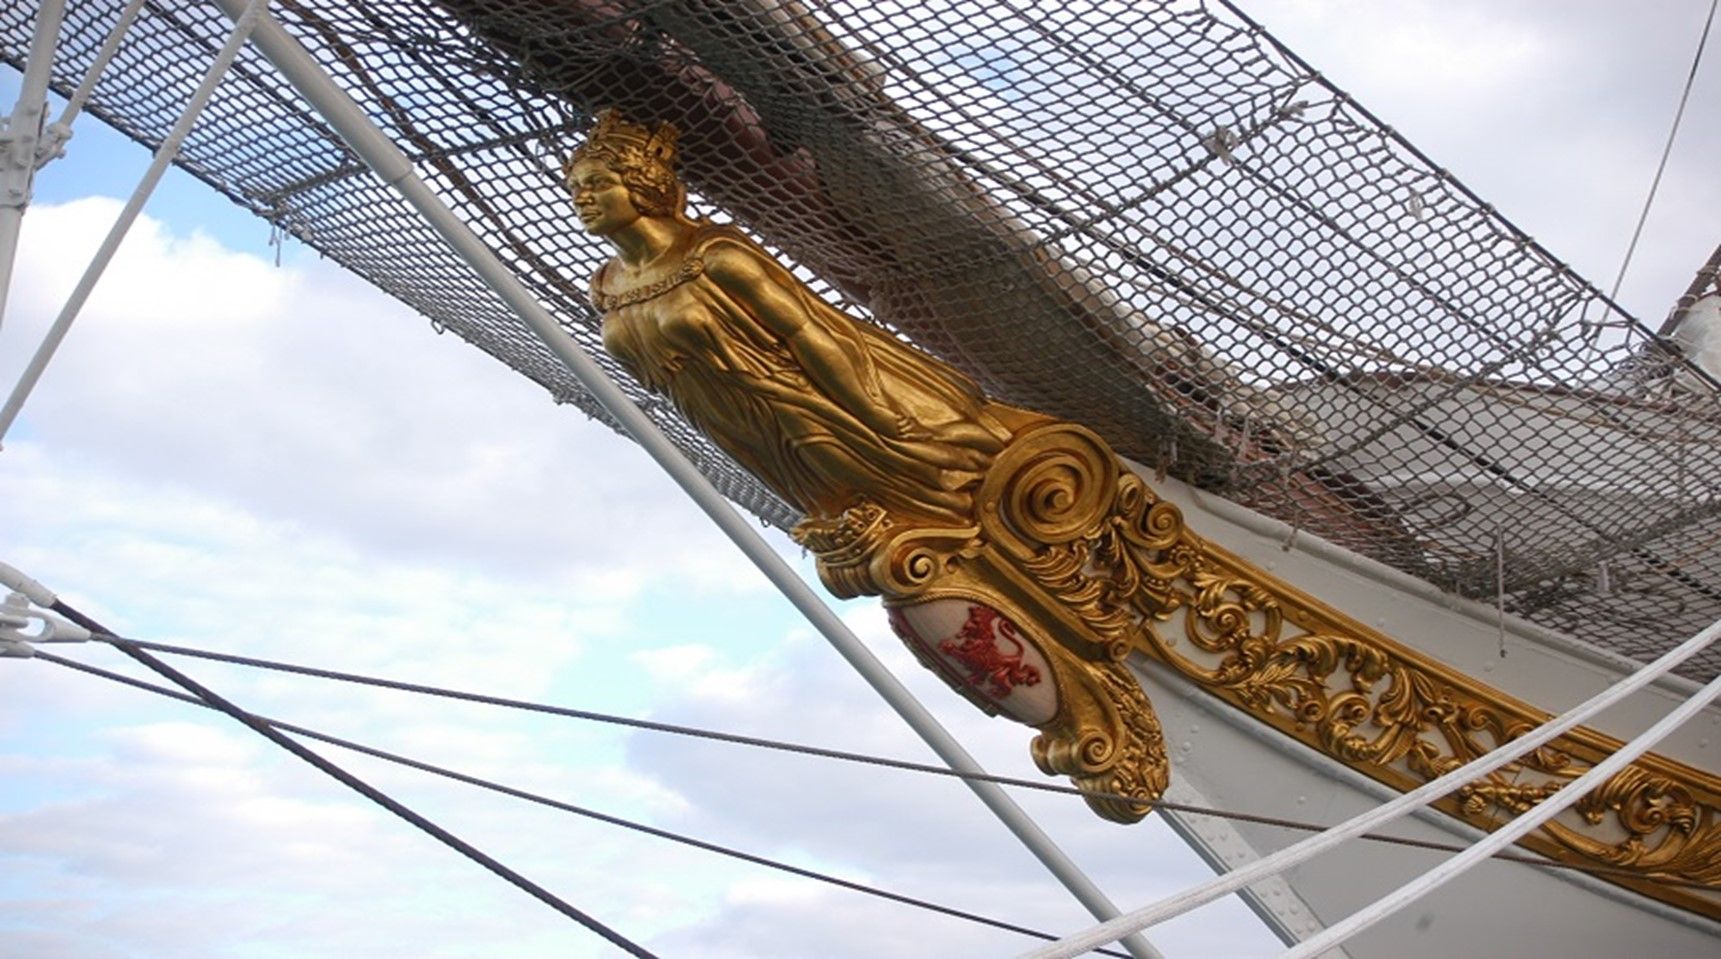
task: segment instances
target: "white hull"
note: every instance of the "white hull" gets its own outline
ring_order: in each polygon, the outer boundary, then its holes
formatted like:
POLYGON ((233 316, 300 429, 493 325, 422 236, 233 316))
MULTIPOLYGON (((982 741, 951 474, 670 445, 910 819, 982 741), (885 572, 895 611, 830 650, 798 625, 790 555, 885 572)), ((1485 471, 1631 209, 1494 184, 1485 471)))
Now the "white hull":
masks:
MULTIPOLYGON (((1168 478, 1156 482, 1160 495, 1180 506, 1191 529, 1356 619, 1458 670, 1551 713, 1573 706, 1630 673, 1630 664, 1509 617, 1502 628, 1494 609, 1441 593, 1415 580, 1290 528, 1168 478)), ((1707 955, 1721 948, 1721 924, 1570 871, 1494 861, 1472 871, 1347 943, 1344 953, 1356 959, 1467 955, 1529 957, 1613 956, 1666 957, 1707 955)), ((1133 666, 1162 720, 1177 786, 1168 799, 1324 825, 1337 824, 1397 794, 1393 790, 1291 739, 1221 700, 1164 665, 1138 656, 1133 666)), ((1452 854, 1370 841, 1353 841, 1284 875, 1287 882, 1256 887, 1251 904, 1281 932, 1303 939, 1319 925, 1338 921, 1452 854)), ((1300 830, 1174 814, 1182 833, 1216 863, 1233 868, 1308 836, 1300 830)), ((1604 713, 1592 727, 1622 740, 1641 732, 1689 695, 1696 684, 1673 677, 1604 713)), ((1700 769, 1712 768, 1721 712, 1713 708, 1663 742, 1656 752, 1700 769)), ((1462 846, 1482 833, 1442 813, 1429 809, 1386 830, 1395 835, 1462 846)))

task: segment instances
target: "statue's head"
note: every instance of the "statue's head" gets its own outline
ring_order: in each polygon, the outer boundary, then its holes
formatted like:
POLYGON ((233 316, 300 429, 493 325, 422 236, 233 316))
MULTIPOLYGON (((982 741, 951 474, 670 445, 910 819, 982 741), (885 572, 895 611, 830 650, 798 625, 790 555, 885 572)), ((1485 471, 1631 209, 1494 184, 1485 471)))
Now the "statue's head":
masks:
POLYGON ((609 169, 627 188, 634 206, 640 214, 650 217, 679 216, 685 207, 685 189, 675 174, 677 129, 667 122, 659 122, 654 129, 627 122, 612 108, 600 112, 585 142, 570 155, 563 167, 564 178, 571 190, 575 168, 582 165, 601 164, 609 169))

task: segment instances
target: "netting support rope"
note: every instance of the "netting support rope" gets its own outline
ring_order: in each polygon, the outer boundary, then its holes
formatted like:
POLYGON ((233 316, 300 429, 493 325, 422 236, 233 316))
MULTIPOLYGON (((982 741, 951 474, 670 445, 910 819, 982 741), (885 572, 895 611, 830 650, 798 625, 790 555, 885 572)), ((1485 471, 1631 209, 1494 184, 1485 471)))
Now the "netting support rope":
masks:
MULTIPOLYGON (((1005 786, 1081 798, 1113 799, 1122 802, 1139 802, 1137 798, 1121 793, 1084 790, 1056 780, 961 773, 944 766, 696 727, 458 690, 360 674, 139 639, 96 634, 87 638, 106 644, 126 643, 145 650, 380 688, 654 732, 943 777, 981 779, 1005 786)), ((1307 832, 1322 832, 1329 826, 1301 820, 1161 799, 1147 803, 1155 810, 1273 826, 1307 832)), ((1604 877, 1643 878, 1638 871, 1501 852, 1494 859, 1552 869, 1571 870, 1604 877)), ((1405 847, 1456 853, 1468 846, 1391 834, 1365 833, 1355 838, 1405 847)), ((1712 889, 1712 884, 1656 877, 1653 881, 1672 886, 1712 889)))
MULTIPOLYGON (((266 18, 253 33, 252 41, 277 70, 386 184, 396 190, 476 274, 503 300, 609 414, 661 467, 810 623, 947 765, 961 772, 984 773, 984 769, 884 665, 677 448, 571 338, 520 281, 414 172, 406 156, 278 23, 266 18)), ((1117 906, 999 785, 977 780, 963 780, 982 802, 1093 916, 1104 921, 1117 916, 1117 906)), ((1138 934, 1115 938, 1137 959, 1163 959, 1162 954, 1138 934)), ((242 0, 215 0, 235 20, 242 14, 242 0)))
POLYGON ((1301 69, 1310 80, 1344 100, 1350 109, 1382 131, 1386 138, 1418 160, 1446 186, 1452 188, 1465 197, 1490 220, 1499 224, 1509 236, 1516 238, 1541 261, 1566 276, 1625 321, 1624 326, 1646 336, 1649 346, 1671 362, 1682 363, 1686 371, 1721 391, 1721 380, 1687 361, 1676 347, 1619 306, 1612 296, 1603 293, 1587 280, 1575 273, 1571 267, 1488 203, 1462 182, 1452 176, 1429 156, 1347 93, 1335 86, 1326 76, 1269 32, 1257 21, 1237 6, 1235 0, 1213 0, 1267 43, 1289 63, 1301 69))
POLYGON ((1721 245, 1718 245, 1703 266, 1699 268, 1687 290, 1676 303, 1675 307, 1669 314, 1659 332, 1660 336, 1669 336, 1674 333, 1690 310, 1703 296, 1712 291, 1721 292, 1721 245))
POLYGON ((66 103, 60 115, 44 132, 36 163, 38 168, 61 155, 65 144, 71 138, 73 125, 93 94, 96 86, 142 8, 145 0, 129 0, 87 70, 84 78, 66 103))
POLYGON ((29 202, 36 165, 37 147, 46 110, 46 94, 66 0, 42 0, 37 11, 31 48, 25 65, 19 97, 0 135, 0 323, 4 317, 23 214, 29 202))
POLYGON ((1609 299, 1617 299, 1657 194, 1677 136, 1694 82, 1700 66, 1720 0, 1711 0, 1711 4, 1698 40, 1697 46, 1680 95, 1672 123, 1641 211, 1609 294, 1609 299))
MULTIPOLYGON (((1720 619, 1649 664, 1552 720, 1472 761, 1367 812, 1224 875, 1131 912, 1122 917, 1065 938, 1046 948, 1022 955, 1021 959, 1070 959, 1126 933, 1140 930, 1184 913, 1321 854, 1343 842, 1403 817, 1421 806, 1498 769, 1543 746, 1661 678, 1721 637, 1720 619)), ((1583 795, 1569 784, 1559 794, 1570 790, 1573 797, 1583 795)))
POLYGON ((102 242, 0 410, 0 442, 4 437, 117 251, 195 123, 266 10, 269 0, 251 0, 237 17, 234 28, 214 58, 180 116, 157 149, 147 169, 102 242))

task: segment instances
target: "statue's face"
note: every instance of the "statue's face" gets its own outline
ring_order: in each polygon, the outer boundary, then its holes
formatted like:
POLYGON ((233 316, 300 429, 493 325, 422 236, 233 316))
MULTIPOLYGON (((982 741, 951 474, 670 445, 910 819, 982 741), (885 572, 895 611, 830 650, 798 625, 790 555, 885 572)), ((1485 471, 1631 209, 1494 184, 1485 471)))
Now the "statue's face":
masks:
POLYGON ((630 193, 618 174, 606 163, 600 160, 583 159, 576 162, 568 172, 567 182, 577 214, 585 230, 595 236, 606 237, 638 220, 641 215, 633 203, 630 193))

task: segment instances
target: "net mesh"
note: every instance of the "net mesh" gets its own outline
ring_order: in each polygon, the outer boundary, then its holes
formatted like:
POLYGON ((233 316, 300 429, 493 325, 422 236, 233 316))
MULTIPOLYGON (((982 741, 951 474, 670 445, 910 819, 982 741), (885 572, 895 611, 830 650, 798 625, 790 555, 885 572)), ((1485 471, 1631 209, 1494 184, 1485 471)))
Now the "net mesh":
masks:
MULTIPOLYGON (((1210 3, 698 0, 275 0, 274 15, 405 152, 421 174, 728 497, 772 524, 792 525, 796 515, 607 358, 584 287, 609 250, 576 229, 558 163, 600 107, 678 126, 694 213, 736 222, 784 256, 822 296, 965 369, 996 398, 1089 424, 1128 455, 1413 575, 1632 658, 1650 658, 1721 615, 1721 392, 1660 340, 1230 6, 1210 3)), ((594 417, 609 418, 523 325, 335 135, 253 49, 247 48, 184 146, 180 166, 594 417)), ((161 141, 231 24, 214 6, 189 0, 151 0, 97 89, 90 111, 143 144, 161 141)), ((118 16, 120 0, 71 4, 53 82, 68 93, 118 16)), ((0 55, 19 67, 30 43, 30 4, 0 9, 0 55)), ((1721 671, 1720 650, 1686 667, 1697 678, 1721 671)))

